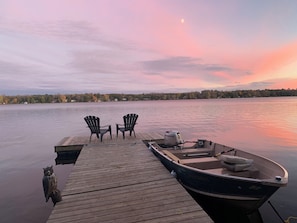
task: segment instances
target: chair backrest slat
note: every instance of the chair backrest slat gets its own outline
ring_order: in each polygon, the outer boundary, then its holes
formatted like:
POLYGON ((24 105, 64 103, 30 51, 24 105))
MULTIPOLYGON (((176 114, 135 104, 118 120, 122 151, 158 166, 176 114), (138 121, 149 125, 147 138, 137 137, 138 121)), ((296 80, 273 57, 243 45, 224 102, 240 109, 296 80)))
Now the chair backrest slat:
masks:
POLYGON ((99 117, 93 116, 87 116, 84 118, 86 122, 92 133, 95 133, 100 132, 100 121, 99 117))
POLYGON ((138 116, 137 114, 128 114, 123 117, 124 121, 125 129, 128 130, 133 130, 137 120, 138 116))

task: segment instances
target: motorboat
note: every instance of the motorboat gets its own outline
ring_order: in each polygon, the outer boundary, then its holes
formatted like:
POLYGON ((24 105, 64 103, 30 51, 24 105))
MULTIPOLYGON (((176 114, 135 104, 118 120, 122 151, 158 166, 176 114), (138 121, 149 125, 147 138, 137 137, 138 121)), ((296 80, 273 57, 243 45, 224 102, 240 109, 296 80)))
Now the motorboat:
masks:
POLYGON ((277 191, 281 187, 287 186, 288 180, 288 172, 283 166, 272 160, 243 150, 231 147, 205 139, 200 139, 193 141, 183 141, 179 131, 167 131, 163 139, 146 142, 149 148, 169 171, 186 189, 192 193, 203 196, 227 205, 247 214, 255 211, 277 191))

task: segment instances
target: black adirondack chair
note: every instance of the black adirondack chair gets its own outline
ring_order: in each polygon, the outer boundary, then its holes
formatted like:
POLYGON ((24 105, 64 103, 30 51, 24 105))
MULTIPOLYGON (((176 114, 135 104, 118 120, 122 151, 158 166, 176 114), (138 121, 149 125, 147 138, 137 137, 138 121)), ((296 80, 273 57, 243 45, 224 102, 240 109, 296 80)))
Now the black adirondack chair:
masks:
POLYGON ((121 131, 123 133, 123 137, 125 140, 125 132, 128 131, 130 132, 130 136, 131 136, 133 131, 134 135, 136 137, 134 127, 135 127, 138 116, 137 114, 128 114, 124 116, 123 115, 124 124, 116 124, 117 138, 118 136, 118 131, 121 131))
POLYGON ((85 116, 84 119, 88 126, 91 132, 90 138, 89 141, 91 141, 91 138, 93 134, 97 134, 96 135, 99 140, 99 135, 100 137, 101 143, 102 141, 103 135, 108 132, 110 133, 110 137, 112 140, 111 125, 100 126, 100 118, 95 116, 85 116))

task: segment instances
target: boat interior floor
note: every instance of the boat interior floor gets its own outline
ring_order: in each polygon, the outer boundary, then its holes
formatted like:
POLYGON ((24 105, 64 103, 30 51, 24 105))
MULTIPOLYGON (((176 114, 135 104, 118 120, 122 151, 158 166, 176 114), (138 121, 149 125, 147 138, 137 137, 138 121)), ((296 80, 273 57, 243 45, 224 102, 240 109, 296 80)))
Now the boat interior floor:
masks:
POLYGON ((186 149, 188 150, 162 150, 163 154, 164 154, 171 159, 176 162, 187 166, 205 171, 212 174, 221 175, 225 175, 241 177, 259 179, 259 170, 253 166, 252 166, 241 171, 236 171, 238 172, 228 170, 224 167, 219 159, 213 156, 212 157, 213 150, 205 149, 200 149, 198 154, 197 149, 193 149, 193 151, 186 149))

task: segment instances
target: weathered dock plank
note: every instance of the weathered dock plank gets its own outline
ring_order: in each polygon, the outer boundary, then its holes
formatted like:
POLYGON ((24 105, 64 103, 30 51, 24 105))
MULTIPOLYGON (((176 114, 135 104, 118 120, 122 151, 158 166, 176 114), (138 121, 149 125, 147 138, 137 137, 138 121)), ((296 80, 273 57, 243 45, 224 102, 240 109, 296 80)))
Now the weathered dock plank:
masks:
POLYGON ((63 201, 57 203, 48 220, 48 223, 57 222, 149 222, 212 222, 210 218, 177 181, 170 174, 159 161, 146 147, 141 139, 150 140, 157 139, 163 136, 155 134, 137 134, 137 138, 131 137, 127 137, 124 141, 121 137, 110 140, 104 139, 103 144, 95 140, 83 148, 69 177, 62 193, 63 201))

